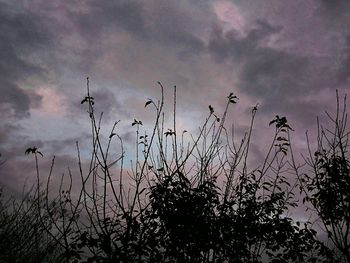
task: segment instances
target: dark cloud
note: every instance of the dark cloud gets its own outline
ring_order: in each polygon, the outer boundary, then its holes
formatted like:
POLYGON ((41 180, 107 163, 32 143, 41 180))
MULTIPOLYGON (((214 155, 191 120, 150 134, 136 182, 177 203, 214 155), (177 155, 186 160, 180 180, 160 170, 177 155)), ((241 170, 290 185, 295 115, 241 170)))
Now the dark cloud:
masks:
POLYGON ((322 0, 320 1, 325 9, 325 11, 330 12, 335 14, 338 13, 338 14, 343 12, 341 11, 344 11, 344 8, 349 8, 350 6, 350 4, 348 0, 322 0))
POLYGON ((40 101, 40 96, 36 95, 33 91, 27 90, 23 85, 19 85, 20 82, 33 75, 39 75, 43 74, 43 69, 34 63, 29 57, 33 51, 43 47, 48 40, 45 35, 37 17, 16 9, 12 6, 5 3, 0 3, 0 70, 1 74, 0 79, 0 110, 7 116, 15 115, 17 117, 26 117, 31 106, 37 106, 40 101))
POLYGON ((242 64, 243 68, 240 78, 241 80, 241 88, 245 91, 251 93, 257 93, 254 95, 262 95, 269 91, 265 89, 276 90, 276 87, 269 87, 273 79, 277 79, 282 74, 286 74, 286 72, 293 72, 294 69, 301 68, 304 64, 303 60, 279 50, 264 45, 264 41, 272 35, 281 31, 282 27, 273 27, 265 21, 258 21, 257 27, 248 32, 246 36, 242 37, 234 30, 225 33, 220 28, 216 28, 213 32, 209 46, 209 50, 216 59, 223 62, 228 61, 238 66, 242 64))
MULTIPOLYGON (((98 88, 98 90, 95 86, 91 88, 91 95, 94 100, 94 105, 95 115, 97 119, 103 111, 103 117, 104 121, 115 121, 121 117, 128 116, 128 112, 124 109, 128 105, 123 105, 118 99, 117 101, 115 94, 110 90, 106 88, 98 88)), ((73 97, 70 101, 68 114, 71 118, 78 119, 83 116, 88 117, 87 111, 88 105, 86 102, 82 104, 81 102, 85 96, 81 97, 82 98, 77 97, 73 97)))
MULTIPOLYGON (((342 56, 338 70, 337 78, 338 82, 337 84, 340 85, 345 84, 349 81, 350 73, 350 35, 347 35, 345 39, 345 47, 342 52, 343 52, 343 56, 342 56)), ((350 25, 350 20, 349 23, 350 25)))
POLYGON ((89 12, 83 15, 80 15, 74 18, 83 36, 91 41, 104 41, 100 38, 106 37, 106 34, 115 34, 121 30, 135 37, 140 41, 146 41, 145 48, 151 42, 171 47, 178 47, 188 52, 187 55, 196 53, 204 50, 204 44, 202 40, 192 32, 194 28, 200 28, 203 24, 205 19, 197 14, 205 11, 209 12, 209 5, 202 4, 196 5, 183 1, 176 3, 165 1, 128 1, 122 0, 120 1, 93 1, 89 2, 89 12))
POLYGON ((310 106, 305 102, 301 102, 306 96, 317 96, 319 91, 334 83, 334 69, 330 68, 329 60, 322 59, 312 56, 307 56, 289 52, 277 47, 270 46, 266 44, 271 37, 278 34, 283 31, 283 27, 270 25, 267 21, 258 21, 257 25, 243 37, 233 30, 226 33, 217 28, 213 33, 209 48, 210 52, 216 60, 221 63, 229 63, 233 69, 239 68, 239 76, 238 86, 241 92, 245 93, 259 101, 263 106, 262 111, 271 115, 284 113, 293 116, 298 116, 299 120, 306 123, 309 118, 315 118, 315 114, 320 108, 310 106))
MULTIPOLYGON (((36 187, 37 182, 36 171, 36 166, 34 156, 29 156, 21 158, 7 160, 4 164, 0 166, 0 188, 5 188, 10 194, 20 198, 23 190, 25 194, 32 186, 36 187)), ((61 182, 61 176, 64 175, 64 183, 69 182, 69 177, 68 168, 70 169, 73 176, 73 191, 78 191, 74 188, 79 186, 81 182, 78 166, 78 161, 77 156, 66 155, 62 154, 55 157, 50 183, 50 194, 53 195, 57 194, 57 191, 61 182)), ((52 164, 53 156, 43 156, 45 157, 38 156, 39 172, 42 189, 47 186, 46 185, 52 164)), ((84 171, 88 170, 88 164, 83 161, 82 165, 84 171)))
POLYGON ((214 28, 212 33, 211 38, 209 45, 209 50, 212 55, 217 59, 222 61, 225 60, 232 60, 240 62, 244 59, 247 59, 248 56, 254 56, 253 52, 255 53, 262 49, 259 45, 270 36, 279 32, 282 28, 279 26, 274 27, 262 20, 257 20, 257 28, 252 29, 245 37, 241 37, 238 32, 234 29, 226 33, 218 26, 214 28))
POLYGON ((99 89, 97 90, 92 92, 92 96, 94 97, 94 101, 98 109, 108 116, 117 110, 122 110, 122 108, 120 104, 115 97, 113 92, 107 89, 99 89))
POLYGON ((350 64, 350 36, 349 32, 350 20, 350 1, 344 0, 323 0, 319 2, 319 7, 317 10, 316 15, 322 19, 323 35, 328 37, 330 46, 333 46, 333 51, 330 55, 333 59, 333 64, 332 70, 336 71, 332 77, 334 77, 334 87, 338 89, 347 89, 349 84, 350 64))
POLYGON ((273 102, 270 98, 280 97, 281 99, 288 98, 293 95, 298 94, 303 91, 304 93, 310 92, 305 84, 307 68, 307 59, 287 54, 287 53, 269 48, 259 48, 259 49, 252 51, 251 57, 245 62, 240 79, 240 86, 242 90, 260 98, 273 102))
POLYGON ((29 116, 29 109, 33 106, 38 106, 41 101, 41 97, 34 92, 29 90, 22 89, 15 84, 3 79, 0 76, 0 110, 4 117, 17 117, 21 118, 29 116))
POLYGON ((114 27, 121 28, 128 32, 141 36, 144 36, 146 33, 146 18, 144 12, 143 2, 130 1, 124 0, 119 1, 90 1, 90 13, 85 16, 81 17, 84 22, 81 26, 85 26, 86 21, 88 21, 88 25, 93 28, 96 27, 101 29, 108 30, 108 28, 114 27))

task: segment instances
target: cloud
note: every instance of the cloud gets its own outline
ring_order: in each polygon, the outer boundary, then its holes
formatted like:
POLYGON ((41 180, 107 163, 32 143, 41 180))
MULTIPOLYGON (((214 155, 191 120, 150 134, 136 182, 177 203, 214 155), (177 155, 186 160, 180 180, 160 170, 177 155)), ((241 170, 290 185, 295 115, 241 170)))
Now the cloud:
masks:
POLYGON ((321 4, 323 5, 324 11, 335 14, 343 13, 344 10, 350 7, 349 1, 345 0, 320 0, 321 4))
MULTIPOLYGON (((3 114, 3 117, 15 117, 20 118, 29 117, 29 111, 32 105, 37 106, 41 102, 41 97, 32 91, 23 89, 19 87, 14 83, 0 77, 0 110, 3 114)), ((1 65, 0 68, 1 71, 1 65)))
POLYGON ((223 63, 228 62, 237 67, 241 67, 239 87, 242 91, 260 98, 267 100, 269 96, 272 96, 282 90, 286 96, 295 91, 298 86, 295 86, 296 82, 302 78, 307 64, 307 59, 270 47, 266 43, 272 35, 277 34, 282 30, 282 27, 269 25, 268 21, 258 20, 255 28, 249 31, 246 36, 242 37, 234 30, 224 33, 220 28, 216 28, 213 32, 212 38, 208 49, 216 60, 223 63), (290 89, 292 85, 294 89, 290 89))
POLYGON ((42 75, 45 71, 30 58, 31 52, 36 51, 44 46, 49 40, 43 31, 37 17, 11 5, 6 3, 0 2, 0 70, 1 74, 0 79, 0 110, 7 115, 13 116, 21 118, 28 117, 30 108, 40 105, 40 96, 33 91, 26 88, 24 83, 27 78, 33 75, 42 75))
POLYGON ((228 60, 232 60, 235 62, 240 62, 244 59, 247 59, 248 56, 254 57, 254 53, 258 52, 263 48, 259 45, 265 40, 273 34, 278 33, 281 29, 281 27, 274 27, 262 20, 257 20, 257 28, 251 30, 247 35, 243 37, 234 29, 231 30, 225 33, 221 27, 217 26, 213 29, 210 42, 208 47, 211 54, 219 61, 224 62, 228 60))
POLYGON ((350 75, 350 33, 346 38, 345 45, 346 45, 344 49, 343 50, 343 54, 344 54, 340 62, 339 68, 338 69, 337 76, 338 84, 345 84, 348 82, 350 75))
MULTIPOLYGON (((91 95, 95 97, 97 113, 103 111, 108 128, 112 121, 121 119, 120 128, 126 141, 133 142, 134 134, 130 124, 134 117, 142 120, 147 125, 152 117, 151 108, 143 108, 148 97, 157 100, 160 91, 155 82, 160 81, 165 85, 165 96, 171 112, 173 87, 177 85, 177 115, 187 130, 195 130, 208 112, 208 104, 214 105, 216 112, 221 111, 228 92, 234 92, 240 99, 228 121, 234 120, 239 127, 246 125, 250 106, 260 103, 259 115, 263 126, 277 114, 286 115, 295 123, 300 123, 300 129, 306 129, 327 104, 334 101, 334 88, 347 89, 350 62, 349 18, 347 1, 278 1, 274 0, 258 1, 241 0, 199 1, 126 0, 110 1, 33 0, 20 2, 6 1, 0 2, 0 109, 4 120, 10 125, 0 130, 0 141, 7 157, 21 158, 26 142, 42 142, 46 153, 57 151, 62 155, 82 132, 89 131, 89 121, 84 105, 80 104, 85 92, 85 77, 91 76, 91 95), (10 140, 11 135, 18 140, 10 140), (23 140, 23 147, 18 145, 23 140)), ((261 148, 254 148, 255 156, 259 156, 261 148)), ((26 162, 18 166, 24 169, 26 162)), ((15 162, 12 167, 17 169, 15 162)))
POLYGON ((310 123, 310 119, 314 120, 317 115, 322 113, 322 105, 317 103, 315 105, 315 100, 320 100, 324 103, 326 102, 319 96, 321 90, 332 88, 335 82, 335 74, 336 68, 332 63, 332 58, 328 57, 320 57, 313 54, 309 55, 292 52, 281 47, 269 44, 272 37, 278 37, 284 33, 284 27, 272 25, 266 20, 258 20, 254 26, 243 36, 237 33, 234 29, 225 33, 221 28, 214 28, 209 46, 209 51, 216 62, 230 66, 234 70, 239 72, 237 75, 238 79, 237 86, 240 91, 257 100, 262 105, 261 109, 262 113, 272 116, 276 114, 285 114, 301 122, 306 124, 310 123), (309 102, 303 99, 309 97, 309 102), (315 99, 311 99, 312 95, 315 99))
MULTIPOLYGON (((205 8, 204 4, 200 5, 193 5, 186 1, 179 1, 176 4, 168 1, 122 1, 106 2, 100 2, 93 1, 90 6, 91 8, 89 16, 92 15, 95 19, 91 23, 98 27, 108 31, 109 28, 115 29, 121 29, 143 40, 159 42, 168 46, 177 46, 188 49, 193 52, 203 49, 204 46, 201 40, 192 33, 199 28, 201 22, 204 22, 201 16, 205 8)), ((87 18, 82 17, 83 21, 87 18)))
MULTIPOLYGON (((122 1, 89 1, 90 11, 88 15, 79 17, 83 23, 88 22, 88 26, 99 28, 105 28, 105 30, 111 27, 118 27, 130 33, 141 36, 141 37, 145 35, 146 31, 145 27, 146 21, 144 14, 143 2, 120 0, 122 1), (91 16, 92 13, 95 16, 91 16)), ((90 30, 87 34, 91 33, 90 30)), ((86 27, 87 30, 90 27, 86 27)))

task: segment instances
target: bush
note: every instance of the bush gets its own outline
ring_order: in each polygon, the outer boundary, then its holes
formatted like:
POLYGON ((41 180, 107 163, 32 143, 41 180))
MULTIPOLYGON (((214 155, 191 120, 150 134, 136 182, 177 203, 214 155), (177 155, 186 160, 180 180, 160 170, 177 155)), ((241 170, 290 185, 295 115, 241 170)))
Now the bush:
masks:
POLYGON ((301 190, 305 195, 303 202, 311 204, 319 221, 322 225, 324 230, 331 242, 345 262, 350 262, 350 179, 349 145, 348 142, 350 132, 347 125, 346 96, 341 106, 337 92, 336 114, 333 116, 326 112, 331 125, 324 126, 318 121, 318 126, 317 147, 315 151, 312 151, 308 139, 309 151, 309 156, 306 160, 312 172, 301 174, 298 173, 301 184, 301 190))
POLYGON ((289 209, 297 205, 294 195, 296 184, 287 179, 288 171, 286 167, 293 157, 290 151, 290 134, 292 130, 286 118, 278 116, 269 123, 273 131, 270 145, 264 158, 259 166, 249 169, 249 154, 257 108, 253 106, 250 126, 242 138, 236 140, 225 125, 228 112, 239 100, 232 92, 228 96, 224 112, 220 115, 209 104, 209 112, 197 135, 185 135, 186 131, 180 131, 176 125, 176 86, 174 92, 173 127, 165 127, 163 87, 160 82, 161 96, 159 101, 148 100, 145 104, 146 109, 153 107, 155 112, 153 127, 150 132, 144 131, 142 121, 134 119, 136 156, 129 168, 124 163, 126 156, 123 141, 116 131, 118 124, 116 121, 107 139, 101 133, 102 116, 96 118, 94 98, 90 94, 89 80, 87 80, 87 96, 80 102, 87 108, 91 123, 92 139, 91 157, 88 163, 88 171, 84 173, 85 163, 80 156, 80 147, 77 142, 78 161, 81 183, 77 198, 72 198, 72 173, 68 174, 69 184, 65 186, 63 178, 56 198, 49 198, 49 191, 52 169, 49 174, 46 190, 41 190, 39 172, 38 149, 34 148, 27 152, 34 154, 38 178, 36 201, 32 202, 36 209, 39 234, 46 235, 53 243, 54 251, 60 251, 59 260, 67 262, 335 262, 332 251, 316 239, 316 232, 308 222, 301 223, 287 216, 289 209), (112 143, 118 143, 120 151, 115 154, 109 154, 112 143))

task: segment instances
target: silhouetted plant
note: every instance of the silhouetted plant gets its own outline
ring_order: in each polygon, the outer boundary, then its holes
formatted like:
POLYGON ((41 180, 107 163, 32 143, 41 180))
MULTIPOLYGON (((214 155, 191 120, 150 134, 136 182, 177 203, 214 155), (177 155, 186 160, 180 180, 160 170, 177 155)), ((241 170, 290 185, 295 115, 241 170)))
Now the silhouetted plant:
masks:
POLYGON ((324 126, 317 121, 317 147, 315 153, 312 152, 308 136, 309 156, 306 160, 308 165, 313 169, 310 172, 300 175, 299 178, 301 182, 302 190, 306 195, 303 201, 311 204, 315 212, 318 217, 318 221, 330 240, 336 248, 345 262, 350 262, 350 176, 349 172, 350 166, 349 157, 349 129, 347 125, 346 96, 344 98, 343 104, 340 106, 338 92, 336 98, 336 110, 335 117, 326 112, 328 118, 331 123, 330 127, 324 126))
MULTIPOLYGON (((257 106, 253 107, 250 125, 242 138, 235 138, 234 132, 226 127, 227 114, 239 99, 233 93, 229 93, 222 115, 210 104, 208 115, 196 134, 191 135, 185 130, 179 130, 176 123, 176 87, 174 87, 173 108, 171 118, 164 111, 163 85, 159 82, 161 97, 157 102, 149 98, 144 105, 146 109, 154 109, 153 129, 146 131, 142 121, 135 118, 130 124, 135 130, 135 157, 130 165, 125 165, 126 152, 122 140, 117 131, 118 121, 114 124, 108 136, 103 136, 101 129, 103 113, 98 118, 95 109, 99 104, 90 93, 89 79, 87 79, 87 94, 80 103, 87 108, 91 124, 91 154, 88 164, 80 158, 80 147, 77 141, 78 166, 80 186, 78 191, 72 192, 72 172, 62 176, 57 195, 49 191, 55 158, 53 160, 47 181, 43 182, 39 173, 38 149, 34 147, 25 151, 34 155, 38 181, 34 205, 41 233, 49 238, 60 255, 55 257, 62 262, 334 262, 332 251, 316 239, 316 232, 308 222, 301 223, 288 216, 288 210, 297 205, 294 193, 296 182, 287 177, 290 173, 288 164, 294 161, 290 146, 290 133, 292 129, 285 117, 278 116, 269 123, 274 130, 264 158, 257 167, 250 168, 250 147, 252 143, 257 106), (164 122, 172 118, 171 127, 166 127, 164 122), (119 150, 111 154, 112 145, 119 150)), ((318 201, 323 199, 316 195, 318 201)))
POLYGON ((36 195, 32 189, 25 194, 20 202, 13 198, 3 199, 1 191, 0 194, 0 262, 19 262, 60 262, 57 258, 61 252, 56 245, 56 241, 51 238, 46 232, 42 223, 46 221, 47 217, 43 215, 43 221, 39 220, 38 215, 36 195))
MULTIPOLYGON (((287 123, 286 118, 277 117, 270 124, 276 123, 276 130, 270 151, 260 169, 248 172, 246 168, 251 134, 251 129, 240 146, 231 148, 246 150, 234 152, 233 156, 219 157, 226 162, 221 162, 218 169, 198 169, 199 173, 193 177, 199 179, 190 181, 182 179, 182 172, 169 175, 158 176, 159 180, 151 189, 151 194, 150 198, 153 215, 156 225, 153 236, 158 236, 158 250, 162 255, 158 257, 160 262, 264 262, 318 262, 327 261, 331 256, 323 244, 315 239, 316 232, 309 228, 308 224, 301 224, 284 215, 288 208, 297 204, 291 201, 292 195, 289 183, 283 175, 282 169, 285 164, 284 159, 287 153, 289 142, 286 135, 291 128, 287 123), (228 171, 236 171, 236 182, 231 184, 227 183, 221 190, 217 185, 216 178, 218 174, 224 174, 228 171), (239 165, 244 169, 239 171, 239 165), (201 174, 205 170, 205 177, 201 174)), ((210 151, 210 155, 205 166, 212 167, 216 157, 215 151, 210 151)), ((220 142, 216 141, 208 144, 221 149, 220 142)), ((253 110, 253 119, 256 114, 253 110)), ((213 139, 221 136, 212 136, 213 139)), ((231 174, 226 178, 232 178, 231 174)), ((224 131, 219 128, 218 132, 224 131)))

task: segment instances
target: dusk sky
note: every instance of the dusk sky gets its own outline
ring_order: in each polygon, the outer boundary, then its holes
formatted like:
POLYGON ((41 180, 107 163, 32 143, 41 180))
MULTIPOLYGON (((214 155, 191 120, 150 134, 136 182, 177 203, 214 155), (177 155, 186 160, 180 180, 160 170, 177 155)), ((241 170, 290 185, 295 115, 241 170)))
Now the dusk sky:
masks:
MULTIPOLYGON (((95 99, 96 109, 104 112, 104 126, 107 132, 115 120, 121 120, 118 130, 126 143, 132 143, 134 130, 131 123, 135 117, 146 123, 152 124, 151 110, 143 107, 148 98, 157 99, 160 94, 157 81, 161 81, 166 90, 166 100, 171 104, 172 87, 176 84, 178 95, 178 123, 180 128, 195 132, 208 114, 208 104, 213 105, 217 113, 222 112, 228 94, 232 92, 239 97, 239 103, 232 108, 233 113, 227 123, 234 123, 238 130, 247 127, 252 106, 259 104, 255 135, 261 143, 272 134, 268 124, 275 115, 286 116, 294 129, 293 140, 301 150, 306 148, 305 130, 316 131, 316 117, 323 114, 325 110, 332 111, 335 106, 335 89, 341 96, 349 92, 350 54, 350 1, 346 0, 180 0, 168 1, 160 0, 128 1, 16 0, 0 0, 0 110, 1 114, 0 137, 1 162, 5 162, 0 168, 0 185, 6 185, 11 191, 20 189, 27 178, 35 178, 33 158, 24 155, 25 148, 37 146, 44 155, 40 161, 45 170, 53 155, 57 156, 56 173, 61 174, 69 166, 77 166, 75 142, 86 143, 89 135, 89 120, 85 108, 80 103, 86 92, 86 77, 90 77, 91 91, 95 99)), ((260 146, 252 149, 254 155, 259 156, 263 151, 260 146)))

